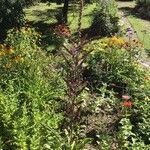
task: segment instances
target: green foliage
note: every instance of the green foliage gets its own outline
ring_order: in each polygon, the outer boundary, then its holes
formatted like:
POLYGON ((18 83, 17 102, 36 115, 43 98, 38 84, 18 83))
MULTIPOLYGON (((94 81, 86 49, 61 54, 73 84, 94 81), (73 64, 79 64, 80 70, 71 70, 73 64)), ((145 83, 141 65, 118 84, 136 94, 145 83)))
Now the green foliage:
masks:
POLYGON ((147 96, 145 99, 139 99, 136 103, 136 108, 135 110, 136 118, 138 118, 138 121, 135 127, 135 132, 142 137, 142 139, 146 144, 150 144, 150 138, 149 140, 150 134, 150 127, 149 129, 150 115, 149 113, 150 109, 150 105, 149 107, 150 100, 147 96))
POLYGON ((132 125, 130 120, 126 115, 126 118, 122 118, 120 122, 121 126, 118 136, 119 144, 119 148, 121 149, 134 150, 138 150, 142 149, 147 150, 149 149, 149 145, 147 145, 142 141, 140 136, 136 135, 133 131, 133 125, 132 125))
POLYGON ((136 1, 138 5, 147 6, 149 5, 150 7, 150 0, 136 0, 136 1))
POLYGON ((113 147, 111 145, 112 141, 112 137, 107 134, 104 134, 96 136, 98 137, 98 142, 97 140, 98 145, 101 149, 102 150, 109 150, 113 147))
POLYGON ((98 0, 97 4, 97 8, 95 10, 93 14, 93 20, 92 25, 91 27, 97 30, 94 32, 98 33, 103 36, 109 35, 113 35, 119 31, 119 24, 118 26, 119 17, 117 15, 117 5, 116 5, 114 0, 108 0, 102 1, 104 0, 98 0))
POLYGON ((19 27, 23 25, 24 23, 24 15, 22 3, 22 0, 1 0, 0 3, 0 32, 1 36, 0 40, 4 39, 6 34, 7 30, 14 27, 19 27))
POLYGON ((99 42, 94 42, 93 44, 88 46, 89 49, 95 49, 90 56, 88 61, 87 70, 85 70, 85 76, 89 82, 89 86, 95 87, 95 88, 100 85, 101 85, 102 81, 109 84, 114 82, 120 91, 129 92, 130 92, 128 88, 125 87, 130 87, 130 91, 131 90, 133 85, 136 85, 142 82, 142 77, 144 76, 144 72, 142 68, 139 64, 137 60, 137 58, 140 54, 137 47, 127 47, 124 45, 126 42, 121 38, 112 37, 112 38, 101 41, 103 42, 97 41, 99 42), (124 49, 123 44, 125 47, 124 49))
POLYGON ((1 54, 0 63, 0 70, 1 76, 0 84, 1 88, 0 93, 0 123, 1 129, 0 133, 1 141, 1 145, 2 149, 21 149, 25 150, 30 149, 36 149, 34 150, 44 149, 49 145, 49 149, 56 149, 62 146, 62 139, 60 129, 59 127, 63 118, 63 114, 55 112, 59 106, 55 99, 59 99, 58 94, 59 96, 63 95, 63 83, 57 71, 53 69, 54 65, 52 62, 52 56, 48 60, 45 55, 36 44, 37 43, 38 35, 33 29, 26 29, 24 28, 19 31, 10 31, 8 37, 6 41, 10 45, 1 45, 0 50, 1 54), (49 68, 51 68, 51 72, 49 72, 49 68))

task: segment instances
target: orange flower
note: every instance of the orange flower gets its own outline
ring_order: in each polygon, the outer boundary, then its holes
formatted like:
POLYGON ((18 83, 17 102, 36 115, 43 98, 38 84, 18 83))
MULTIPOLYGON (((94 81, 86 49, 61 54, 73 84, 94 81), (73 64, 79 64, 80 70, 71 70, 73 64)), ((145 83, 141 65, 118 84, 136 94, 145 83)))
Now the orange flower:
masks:
POLYGON ((71 32, 69 27, 68 26, 64 24, 59 24, 61 25, 57 25, 55 28, 55 31, 59 34, 63 36, 71 37, 69 36, 71 36, 71 32))
POLYGON ((145 76, 144 79, 145 80, 149 80, 149 77, 145 76))
POLYGON ((11 59, 11 60, 16 62, 23 61, 25 59, 21 56, 16 56, 11 59))
POLYGON ((134 102, 128 101, 124 101, 123 104, 124 107, 132 107, 133 103, 134 102))
POLYGON ((7 54, 11 54, 15 52, 14 51, 11 47, 6 47, 5 53, 7 54))
POLYGON ((127 100, 131 99, 130 98, 130 96, 126 95, 122 95, 122 99, 127 100))
POLYGON ((111 46, 114 45, 123 46, 125 43, 124 39, 115 37, 114 35, 113 37, 109 39, 109 43, 107 43, 111 46))

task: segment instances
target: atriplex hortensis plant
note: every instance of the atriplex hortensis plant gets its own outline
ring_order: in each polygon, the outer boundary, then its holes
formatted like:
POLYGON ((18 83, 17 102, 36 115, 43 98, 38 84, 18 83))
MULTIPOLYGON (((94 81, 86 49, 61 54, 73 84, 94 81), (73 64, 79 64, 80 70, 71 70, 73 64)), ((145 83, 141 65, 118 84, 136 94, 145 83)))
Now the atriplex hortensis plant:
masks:
POLYGON ((63 34, 60 29, 55 30, 55 31, 58 35, 66 38, 67 44, 63 44, 63 51, 61 51, 63 57, 65 61, 65 66, 64 68, 65 72, 64 76, 64 80, 67 86, 66 92, 67 98, 67 105, 66 114, 67 116, 70 120, 71 126, 75 125, 79 120, 80 119, 81 107, 82 102, 79 98, 79 96, 82 92, 86 86, 86 82, 83 79, 83 68, 84 70, 83 64, 88 56, 92 51, 92 50, 87 51, 83 49, 85 45, 93 40, 94 39, 86 40, 81 37, 81 23, 83 12, 83 7, 84 5, 83 0, 80 0, 79 3, 80 7, 79 8, 79 14, 77 34, 76 41, 71 35, 69 29, 66 25, 64 29, 64 25, 60 26, 62 25, 59 26, 62 30, 62 26, 63 26, 63 34))

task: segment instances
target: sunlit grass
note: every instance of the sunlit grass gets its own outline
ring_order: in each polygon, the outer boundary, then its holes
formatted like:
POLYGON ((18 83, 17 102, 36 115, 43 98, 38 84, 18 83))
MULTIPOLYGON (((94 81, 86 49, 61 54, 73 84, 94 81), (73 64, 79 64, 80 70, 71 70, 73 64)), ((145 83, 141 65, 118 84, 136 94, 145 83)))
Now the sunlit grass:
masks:
POLYGON ((150 28, 149 30, 150 25, 149 25, 148 21, 144 21, 141 19, 131 15, 129 16, 128 17, 128 18, 134 29, 137 33, 139 40, 144 44, 145 48, 150 50, 150 28))
MULTIPOLYGON (((44 23, 51 24, 56 23, 57 21, 55 17, 56 14, 60 11, 61 11, 62 5, 58 5, 54 3, 50 3, 50 5, 49 5, 45 3, 40 3, 37 5, 33 6, 26 9, 25 8, 26 19, 35 23, 40 21, 44 23)), ((86 5, 84 8, 82 23, 82 29, 87 28, 91 25, 92 17, 91 18, 92 13, 96 6, 95 2, 94 4, 86 5)), ((77 25, 79 13, 77 6, 76 4, 75 6, 71 5, 69 6, 73 8, 69 11, 68 18, 68 20, 70 27, 73 32, 77 29, 77 25)))

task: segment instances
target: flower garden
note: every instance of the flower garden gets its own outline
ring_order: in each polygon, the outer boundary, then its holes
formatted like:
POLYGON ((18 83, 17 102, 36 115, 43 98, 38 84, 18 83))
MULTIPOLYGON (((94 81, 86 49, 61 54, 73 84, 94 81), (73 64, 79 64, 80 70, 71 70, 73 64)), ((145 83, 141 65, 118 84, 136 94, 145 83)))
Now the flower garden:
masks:
MULTIPOLYGON (((127 2, 121 1, 109 0, 85 1, 81 0, 75 1, 69 1, 68 8, 64 6, 67 1, 44 1, 32 0, 27 2, 23 0, 18 1, 2 0, 0 3, 0 150, 143 150, 150 150, 150 83, 149 46, 138 35, 139 30, 136 30, 130 21, 120 24, 121 18, 118 7, 118 3, 124 4, 127 2), (63 12, 68 12, 66 17, 63 12)), ((149 1, 137 1, 135 8, 148 7, 145 3, 149 5, 149 1)), ((148 31, 146 31, 146 41, 148 41, 148 31)))

